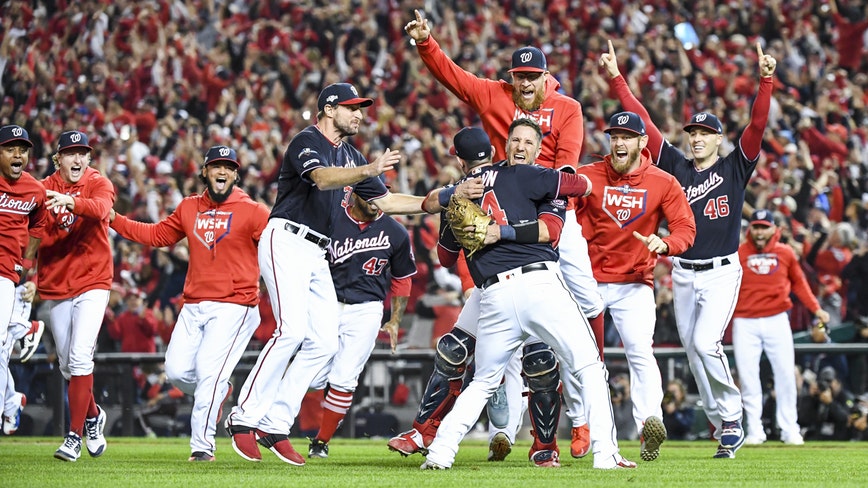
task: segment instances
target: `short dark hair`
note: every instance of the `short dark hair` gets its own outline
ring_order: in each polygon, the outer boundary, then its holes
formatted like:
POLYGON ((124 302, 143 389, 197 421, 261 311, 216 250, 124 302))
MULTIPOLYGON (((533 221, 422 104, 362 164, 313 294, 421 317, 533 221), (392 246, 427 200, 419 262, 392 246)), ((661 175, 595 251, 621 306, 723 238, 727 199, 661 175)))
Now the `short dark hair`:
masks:
POLYGON ((514 120, 510 125, 508 131, 508 136, 511 136, 515 128, 521 126, 526 126, 532 128, 536 134, 538 139, 541 143, 543 136, 540 126, 536 122, 531 119, 527 118, 520 118, 514 120))

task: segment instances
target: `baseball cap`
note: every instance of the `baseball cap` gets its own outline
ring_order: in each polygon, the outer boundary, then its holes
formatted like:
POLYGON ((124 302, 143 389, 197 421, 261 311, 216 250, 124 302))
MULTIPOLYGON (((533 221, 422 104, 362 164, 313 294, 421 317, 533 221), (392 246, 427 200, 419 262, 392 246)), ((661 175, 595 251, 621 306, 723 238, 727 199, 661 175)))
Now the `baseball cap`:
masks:
POLYGON ((93 149, 89 144, 87 135, 79 131, 66 131, 61 134, 59 139, 57 152, 61 152, 67 149, 78 147, 83 147, 89 150, 93 149))
POLYGON ((750 221, 750 225, 761 225, 770 227, 774 225, 773 215, 771 211, 764 209, 758 209, 752 213, 750 221))
POLYGON ((32 147, 33 145, 29 138, 28 132, 23 128, 17 125, 7 125, 0 128, 0 145, 6 145, 14 141, 24 141, 28 146, 32 147))
POLYGON ((484 130, 474 127, 465 127, 456 133, 453 139, 453 146, 450 150, 450 153, 466 161, 475 161, 487 158, 491 155, 491 145, 490 138, 484 130))
POLYGON ((367 107, 373 104, 373 100, 369 98, 360 97, 356 88, 352 85, 348 83, 334 83, 324 88, 319 95, 317 105, 319 111, 322 111, 326 105, 349 105, 358 104, 362 107, 367 107))
POLYGON ((547 64, 545 56, 541 50, 535 47, 528 46, 517 49, 512 56, 512 67, 508 72, 543 72, 547 71, 547 64))
POLYGON ((212 146, 207 152, 205 157, 204 164, 206 166, 217 161, 228 161, 234 164, 236 168, 240 168, 240 164, 238 160, 236 151, 234 149, 221 145, 216 146, 212 146))
POLYGON ((696 126, 705 128, 719 134, 723 132, 721 123, 715 115, 705 112, 700 112, 692 116, 690 122, 683 127, 683 131, 689 131, 690 128, 696 126))
POLYGON ((603 131, 609 133, 614 130, 622 130, 635 133, 640 136, 646 135, 645 125, 640 116, 633 112, 626 111, 614 114, 610 120, 609 127, 603 131))

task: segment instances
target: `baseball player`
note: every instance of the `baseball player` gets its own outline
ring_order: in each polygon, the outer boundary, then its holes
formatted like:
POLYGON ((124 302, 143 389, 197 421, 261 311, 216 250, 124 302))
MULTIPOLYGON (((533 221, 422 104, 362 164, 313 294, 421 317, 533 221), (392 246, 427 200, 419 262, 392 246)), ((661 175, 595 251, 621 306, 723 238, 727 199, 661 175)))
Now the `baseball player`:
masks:
POLYGON ((781 440, 787 444, 800 445, 804 443, 797 420, 797 395, 793 341, 788 312, 792 307, 791 290, 821 322, 827 323, 831 317, 820 305, 810 289, 797 257, 791 247, 779 241, 780 233, 775 225, 771 211, 761 209, 753 212, 744 242, 738 248, 739 258, 744 271, 733 321, 733 342, 736 365, 739 375, 747 434, 745 443, 751 445, 761 444, 767 440, 761 419, 763 394, 759 368, 761 356, 765 353, 772 367, 776 405, 776 422, 781 431, 781 440))
MULTIPOLYGON (((428 449, 427 459, 421 469, 445 469, 452 466, 460 441, 476 421, 482 409, 501 381, 507 362, 527 338, 536 337, 552 347, 567 374, 574 375, 581 384, 589 421, 594 455, 594 467, 600 469, 631 468, 637 465, 619 456, 605 367, 599 357, 593 332, 567 289, 558 269, 557 254, 551 243, 538 243, 542 226, 555 243, 559 235, 566 203, 557 196, 586 196, 592 189, 586 177, 525 164, 492 164, 488 158, 472 169, 469 177, 481 178, 485 188, 480 205, 496 222, 486 228, 493 238, 485 241, 494 243, 468 257, 469 270, 480 293, 479 326, 475 353, 476 369, 472 380, 443 421, 428 449), (553 207, 545 218, 539 216, 539 207, 545 203, 553 207), (519 224, 539 219, 545 224, 526 228, 519 224)), ((510 126, 507 153, 515 151, 531 158, 538 155, 543 133, 533 121, 518 119, 510 126)), ((534 382, 546 382, 558 369, 557 359, 547 354, 526 353, 523 359, 532 390, 534 382)), ((441 262, 447 264, 456 259, 461 247, 447 229, 437 249, 441 262)), ((487 135, 480 130, 475 136, 460 140, 460 144, 469 143, 478 138, 488 141, 487 135)))
MULTIPOLYGON (((277 322, 275 333, 264 346, 238 397, 238 402, 225 422, 236 452, 246 460, 261 461, 258 444, 265 446, 284 462, 295 465, 304 465, 304 457, 297 453, 288 440, 288 434, 307 388, 338 350, 338 303, 326 256, 338 215, 349 202, 352 191, 387 213, 418 213, 422 205, 422 197, 390 193, 378 176, 398 164, 400 153, 388 149, 369 165, 362 154, 343 138, 357 134, 363 116, 362 109, 373 104, 373 99, 361 97, 354 86, 346 83, 336 83, 323 88, 317 100, 317 122, 298 133, 291 141, 285 153, 278 180, 278 196, 259 246, 259 262, 277 322)), ((469 195, 479 191, 481 184, 472 182, 461 190, 469 195)))
POLYGON ((26 130, 18 125, 0 126, 0 368, 0 395, 3 395, 4 432, 10 433, 17 429, 20 421, 20 411, 27 399, 15 392, 8 369, 10 355, 17 334, 13 322, 22 294, 15 286, 27 275, 33 264, 39 242, 44 235, 47 220, 45 208, 45 191, 43 186, 25 170, 28 164, 32 143, 26 130))
MULTIPOLYGON (((504 160, 508 129, 512 121, 521 118, 528 118, 539 124, 544 135, 536 164, 553 169, 575 172, 583 145, 584 127, 582 109, 579 102, 558 92, 561 84, 548 72, 546 57, 540 49, 530 46, 519 48, 512 53, 511 83, 480 78, 460 68, 441 49, 433 37, 427 19, 416 9, 414 19, 405 26, 405 30, 414 41, 421 59, 435 78, 456 96, 475 110, 495 146, 495 161, 504 160)), ((603 303, 592 274, 587 245, 575 215, 575 201, 569 201, 559 247, 560 266, 570 290, 579 302, 594 331, 599 351, 603 351, 604 329, 603 303)), ((572 423, 571 453, 573 457, 582 457, 588 453, 589 445, 588 428, 579 394, 568 389, 567 398, 569 405, 568 414, 572 423)), ((512 386, 511 391, 519 390, 512 386)))
POLYGON ((409 235, 405 227, 376 209, 353 193, 352 205, 346 208, 343 218, 337 219, 329 250, 329 262, 339 304, 339 349, 327 367, 312 383, 312 388, 321 389, 329 386, 325 397, 323 417, 319 430, 309 445, 309 457, 328 458, 328 443, 352 404, 354 392, 363 369, 375 346, 383 315, 383 305, 387 292, 391 291, 391 318, 382 328, 390 333, 391 351, 395 350, 399 325, 407 304, 411 286, 411 276, 417 273, 409 235))
POLYGON ((665 140, 645 109, 632 93, 619 71, 613 45, 609 40, 609 51, 601 55, 600 62, 605 68, 623 107, 640 115, 646 124, 652 160, 663 170, 673 174, 680 183, 694 214, 697 231, 693 247, 673 259, 673 290, 676 324, 698 387, 704 410, 709 420, 715 427, 714 437, 720 441, 714 458, 734 458, 736 450, 743 444, 745 437, 741 422, 742 413, 741 396, 731 374, 727 358, 721 347, 722 337, 735 308, 742 271, 737 255, 745 188, 756 166, 769 111, 776 61, 757 44, 758 65, 761 77, 759 89, 752 108, 750 121, 732 152, 724 157, 718 157, 718 150, 723 141, 723 129, 718 117, 706 112, 695 113, 684 127, 692 158, 665 140))
POLYGON ((230 396, 232 389, 229 379, 259 323, 259 267, 257 259, 257 246, 267 222, 269 211, 266 206, 253 200, 242 190, 236 187, 240 165, 235 149, 220 145, 208 149, 199 177, 206 187, 205 192, 185 198, 171 215, 155 225, 132 221, 121 215, 114 215, 111 226, 123 237, 149 246, 166 247, 188 238, 190 253, 189 266, 183 290, 184 304, 179 314, 166 351, 166 373, 169 381, 194 399, 191 417, 190 461, 214 461, 216 427, 221 415, 223 401, 230 396))
POLYGON ((57 459, 73 462, 79 458, 84 434, 88 453, 95 458, 105 453, 106 442, 103 432, 106 421, 105 411, 96 404, 93 393, 93 355, 107 304, 113 276, 113 263, 108 231, 109 216, 115 197, 113 184, 90 165, 92 149, 85 134, 78 131, 66 131, 59 136, 57 151, 52 157, 56 171, 42 182, 46 189, 46 207, 49 211, 48 226, 38 251, 38 293, 50 312, 50 327, 55 342, 60 371, 69 382, 67 393, 70 419, 70 431, 54 455, 57 459))
POLYGON ((629 369, 634 420, 638 431, 643 433, 640 453, 642 460, 651 461, 658 457, 660 444, 667 438, 662 419, 663 386, 660 371, 652 349, 653 337, 656 319, 656 306, 653 288, 653 271, 659 254, 681 254, 693 243, 696 231, 693 215, 677 180, 651 163, 650 154, 647 150, 648 136, 642 119, 632 111, 613 114, 606 130, 610 138, 610 153, 602 161, 579 168, 579 173, 590 178, 595 192, 585 198, 579 216, 588 244, 595 278, 599 284, 600 293, 624 345, 629 369), (669 236, 661 238, 656 232, 664 220, 668 222, 669 236))
POLYGON ((22 348, 19 357, 19 362, 27 362, 35 351, 44 330, 44 322, 30 320, 31 304, 36 292, 36 287, 33 282, 28 281, 21 285, 17 286, 15 290, 15 301, 13 307, 12 316, 7 329, 7 338, 0 355, 4 371, 0 372, 0 385, 2 385, 5 375, 5 388, 0 391, 3 412, 2 423, 2 430, 4 435, 13 435, 20 426, 21 414, 27 402, 26 394, 15 391, 15 384, 13 376, 8 366, 15 342, 28 342, 29 338, 36 346, 22 348))

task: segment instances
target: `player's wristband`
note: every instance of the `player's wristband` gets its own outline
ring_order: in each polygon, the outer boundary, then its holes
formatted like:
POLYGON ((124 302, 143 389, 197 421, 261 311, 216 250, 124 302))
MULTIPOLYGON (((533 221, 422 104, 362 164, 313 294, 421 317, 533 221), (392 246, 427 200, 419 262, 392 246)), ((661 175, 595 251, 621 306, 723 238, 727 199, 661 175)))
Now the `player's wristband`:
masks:
POLYGON ((452 195, 456 192, 457 188, 455 185, 451 187, 441 189, 438 195, 438 202, 442 208, 446 208, 452 195))
POLYGON ((500 225, 500 239, 503 240, 516 241, 516 230, 513 226, 507 225, 500 225))
POLYGON ((531 244, 539 242, 539 230, 538 221, 533 221, 513 226, 515 233, 515 242, 525 244, 531 244))

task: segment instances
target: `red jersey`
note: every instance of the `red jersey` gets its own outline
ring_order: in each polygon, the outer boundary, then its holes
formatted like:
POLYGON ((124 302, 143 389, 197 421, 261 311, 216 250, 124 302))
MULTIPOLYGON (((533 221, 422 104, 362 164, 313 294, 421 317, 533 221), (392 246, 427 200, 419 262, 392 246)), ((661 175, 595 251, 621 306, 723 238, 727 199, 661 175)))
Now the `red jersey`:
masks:
POLYGON ((516 119, 529 118, 538 123, 543 133, 540 155, 535 163, 548 168, 560 169, 566 166, 577 168, 583 143, 584 125, 580 102, 558 92, 560 84, 554 77, 548 76, 546 81, 545 96, 539 109, 528 112, 517 107, 513 100, 513 85, 507 82, 480 78, 462 69, 443 53, 432 35, 427 40, 416 45, 423 62, 436 79, 460 99, 472 107, 480 116, 484 130, 488 134, 495 149, 495 161, 505 159, 505 151, 509 125, 516 119))
POLYGON ((45 206, 45 190, 42 184, 28 173, 22 173, 18 180, 9 180, 4 177, 0 177, 0 276, 8 279, 15 283, 19 283, 20 277, 16 267, 22 266, 22 252, 29 240, 28 235, 40 239, 44 238, 45 229, 47 222, 45 206))
POLYGON ((82 178, 75 184, 66 183, 57 171, 43 181, 44 188, 75 197, 74 211, 59 207, 48 211, 48 224, 38 252, 38 291, 42 299, 59 300, 71 298, 94 289, 110 290, 113 276, 113 261, 108 231, 108 218, 115 199, 114 185, 93 167, 86 167, 82 178))
POLYGON ((751 318, 768 317, 791 309, 793 305, 790 296, 791 290, 811 312, 815 313, 820 309, 820 305, 812 293, 797 257, 790 247, 779 242, 780 230, 769 241, 763 250, 759 250, 751 240, 747 239, 738 248, 739 259, 744 270, 738 300, 734 314, 734 318, 751 318))
POLYGON ((156 352, 155 335, 157 334, 158 322, 151 310, 145 310, 144 315, 140 316, 137 312, 131 310, 127 310, 119 314, 117 318, 109 323, 108 328, 108 334, 113 339, 121 341, 121 352, 142 352, 151 353, 156 352))
POLYGON ((645 149, 641 154, 641 163, 638 169, 626 175, 621 175, 613 170, 610 163, 611 156, 607 155, 602 161, 580 167, 578 172, 587 176, 592 181, 592 193, 583 199, 583 205, 577 215, 583 234, 587 241, 594 277, 599 283, 619 283, 642 282, 653 287, 653 270, 657 261, 657 255, 650 252, 646 246, 632 234, 634 230, 645 236, 658 232, 660 225, 664 220, 668 220, 669 236, 662 238, 669 248, 669 255, 679 255, 693 244, 696 231, 694 217, 680 184, 675 178, 652 164, 649 151, 645 149))
POLYGON ((192 195, 182 200, 173 213, 159 223, 149 224, 133 221, 119 214, 110 226, 123 237, 149 246, 164 247, 174 244, 186 237, 188 241, 190 257, 183 293, 184 303, 198 303, 204 301, 214 301, 254 306, 259 303, 259 273, 257 245, 268 220, 270 211, 265 205, 255 202, 241 189, 235 188, 227 200, 219 204, 211 200, 207 191, 199 195, 192 195))

